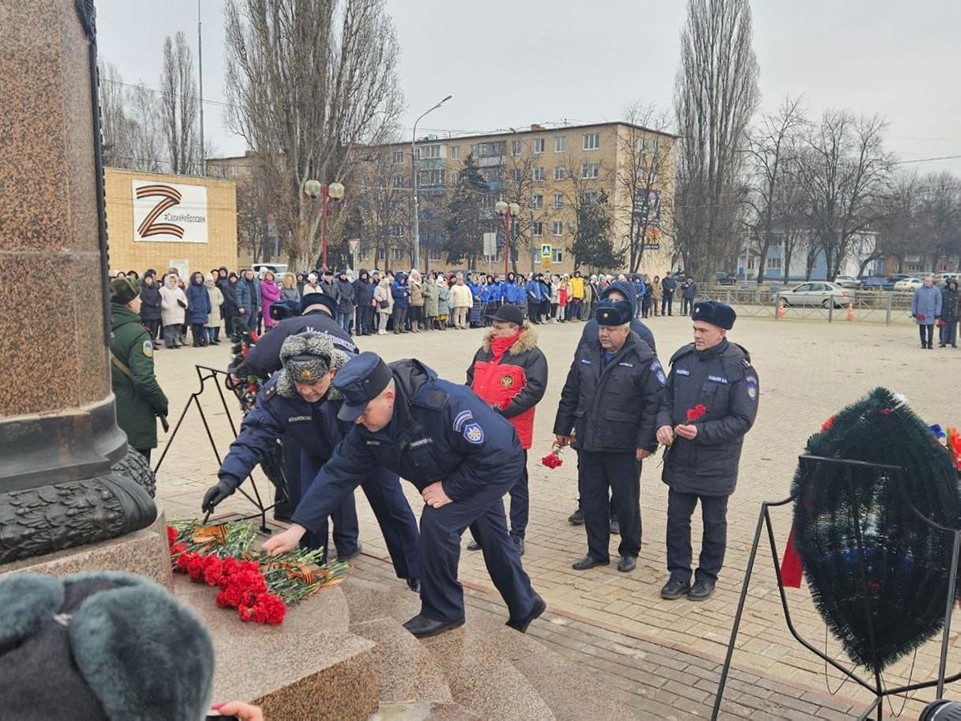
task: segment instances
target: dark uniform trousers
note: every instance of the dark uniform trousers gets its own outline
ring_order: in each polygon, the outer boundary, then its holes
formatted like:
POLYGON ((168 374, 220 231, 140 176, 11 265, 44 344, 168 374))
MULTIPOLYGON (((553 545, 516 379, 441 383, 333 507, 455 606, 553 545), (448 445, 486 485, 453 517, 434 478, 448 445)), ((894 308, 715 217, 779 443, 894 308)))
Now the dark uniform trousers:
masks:
POLYGON ((641 521, 639 499, 641 464, 636 458, 635 452, 598 452, 578 451, 578 480, 581 506, 583 510, 588 541, 588 555, 601 562, 609 562, 610 522, 612 509, 616 511, 620 529, 620 543, 618 549, 620 555, 638 556, 641 545, 641 521), (610 502, 608 494, 610 488, 610 502))
POLYGON ((527 450, 524 449, 524 465, 522 477, 512 486, 509 493, 510 499, 510 536, 524 539, 529 519, 529 477, 527 467, 527 450))
MULTIPOLYGON (((316 532, 308 531, 300 542, 303 548, 327 548, 330 537, 329 521, 333 521, 333 542, 339 556, 347 556, 357 552, 359 545, 359 529, 354 494, 349 494, 320 526, 316 532)), ((316 460, 301 451, 300 466, 299 473, 293 478, 288 478, 288 490, 291 504, 295 509, 320 468, 316 460)), ((291 440, 285 437, 285 443, 291 440)), ((295 448, 300 448, 294 443, 295 448)))
POLYGON ((422 615, 438 621, 453 621, 464 617, 463 589, 457 579, 461 537, 468 526, 481 547, 486 567, 495 586, 508 606, 511 620, 521 620, 527 617, 534 605, 534 596, 529 577, 523 569, 516 547, 508 534, 503 498, 511 485, 490 485, 470 497, 436 508, 425 506, 421 516, 420 539, 422 615))
POLYGON ((692 549, 691 538, 691 519, 699 499, 701 506, 703 531, 701 550, 695 581, 703 581, 714 584, 722 567, 726 550, 727 528, 726 513, 729 495, 711 496, 680 492, 670 489, 668 503, 667 544, 667 564, 671 579, 689 582, 691 578, 692 549))

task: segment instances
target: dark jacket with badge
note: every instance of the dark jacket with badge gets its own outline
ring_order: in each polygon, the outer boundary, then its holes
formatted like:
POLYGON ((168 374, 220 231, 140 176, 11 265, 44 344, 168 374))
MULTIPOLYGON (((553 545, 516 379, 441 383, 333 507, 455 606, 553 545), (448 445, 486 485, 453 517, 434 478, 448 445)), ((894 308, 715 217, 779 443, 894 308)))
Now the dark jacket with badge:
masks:
POLYGON ((117 423, 127 435, 129 446, 139 450, 148 450, 157 447, 157 415, 167 415, 168 400, 158 383, 154 372, 153 347, 149 333, 140 324, 140 317, 126 306, 111 303, 111 353, 127 370, 122 369, 116 362, 111 361, 111 385, 116 398, 117 423))
POLYGON ((729 495, 735 490, 743 438, 755 421, 759 389, 757 374, 745 349, 724 339, 718 345, 700 352, 696 351, 693 343, 683 347, 672 357, 667 389, 656 426, 687 424, 687 411, 700 404, 706 408, 705 414, 695 422, 698 432, 692 441, 676 436, 665 457, 662 478, 674 491, 709 496, 729 495))
POLYGON ((250 350, 242 365, 233 371, 240 376, 251 374, 265 378, 281 367, 280 352, 283 343, 288 337, 307 331, 323 333, 330 337, 335 347, 351 355, 358 353, 357 347, 351 337, 326 311, 318 309, 303 315, 285 319, 271 329, 270 333, 265 333, 250 350))
POLYGON ((292 521, 312 530, 377 466, 389 468, 421 490, 437 481, 442 481, 444 491, 453 502, 467 498, 484 487, 499 486, 506 492, 523 473, 524 455, 513 427, 468 388, 439 379, 434 371, 415 360, 401 360, 390 364, 397 393, 393 417, 386 427, 373 433, 359 425, 354 425, 319 474, 294 513, 292 521))
POLYGON ((654 452, 657 448, 655 423, 664 395, 664 372, 649 345, 631 331, 620 350, 608 362, 604 363, 604 351, 598 340, 579 344, 563 390, 554 425, 554 434, 575 436, 574 448, 591 452, 634 452, 638 447, 654 452))

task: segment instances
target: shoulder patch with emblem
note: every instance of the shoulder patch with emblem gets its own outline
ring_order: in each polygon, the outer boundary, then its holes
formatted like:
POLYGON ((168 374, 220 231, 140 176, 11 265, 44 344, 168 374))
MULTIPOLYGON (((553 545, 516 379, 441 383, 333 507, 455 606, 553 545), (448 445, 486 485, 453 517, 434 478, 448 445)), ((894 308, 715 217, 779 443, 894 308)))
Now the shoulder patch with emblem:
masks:
POLYGON ((468 410, 464 410, 457 414, 454 419, 453 424, 453 430, 456 432, 461 432, 466 422, 472 418, 472 411, 468 410))
POLYGON ((468 443, 478 445, 484 442, 484 432, 481 426, 475 422, 464 425, 463 436, 468 443))
POLYGON ((667 380, 663 369, 659 361, 660 360, 655 359, 652 363, 650 369, 655 375, 658 381, 663 385, 667 385, 667 380))
POLYGON ((747 394, 751 401, 755 401, 758 394, 758 382, 756 377, 752 375, 748 375, 745 379, 746 382, 747 394))
POLYGON ((154 352, 154 348, 152 343, 149 339, 143 342, 141 350, 144 356, 152 359, 154 352))

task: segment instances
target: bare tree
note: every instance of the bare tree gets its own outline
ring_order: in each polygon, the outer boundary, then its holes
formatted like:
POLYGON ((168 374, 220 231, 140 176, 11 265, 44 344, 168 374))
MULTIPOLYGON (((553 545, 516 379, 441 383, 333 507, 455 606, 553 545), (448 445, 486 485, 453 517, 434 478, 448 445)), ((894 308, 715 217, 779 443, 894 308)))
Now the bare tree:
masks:
POLYGON ((399 247, 409 256, 411 251, 408 233, 409 228, 411 192, 411 168, 406 151, 398 151, 400 162, 394 162, 394 154, 382 148, 368 148, 355 160, 359 163, 352 187, 357 189, 348 200, 353 207, 356 203, 362 226, 362 237, 372 251, 375 264, 379 253, 389 262, 392 250, 399 247))
POLYGON ((103 141, 104 164, 111 167, 128 167, 126 164, 132 155, 129 133, 129 121, 127 116, 125 87, 119 71, 115 65, 101 60, 98 64, 99 92, 103 141))
POLYGON ((917 237, 921 239, 920 250, 930 261, 930 267, 935 268, 939 261, 943 264, 954 258, 954 267, 947 270, 958 271, 958 257, 961 252, 961 189, 958 178, 946 172, 925 175, 920 182, 917 220, 918 224, 917 237))
POLYGON ((528 138, 522 139, 518 138, 509 140, 504 154, 506 159, 502 166, 503 180, 502 199, 508 202, 517 202, 521 208, 521 214, 514 219, 511 240, 511 249, 516 252, 517 259, 511 258, 511 265, 513 272, 517 273, 523 249, 527 257, 531 259, 531 273, 537 271, 535 250, 539 245, 533 234, 535 215, 539 216, 542 230, 549 211, 542 187, 550 187, 546 182, 535 184, 534 178, 535 156, 528 138), (513 142, 519 143, 519 152, 514 154, 513 142), (536 202, 541 204, 540 208, 535 207, 536 202), (535 202, 536 196, 540 196, 540 200, 535 202))
POLYGON ((313 262, 319 252, 320 205, 303 196, 304 183, 310 178, 325 183, 349 180, 350 149, 358 143, 380 144, 402 105, 396 74, 398 48, 392 23, 381 0, 228 0, 226 5, 227 91, 231 105, 227 116, 231 128, 245 138, 250 149, 269 162, 284 194, 275 211, 290 240, 286 249, 291 262, 313 262))
MULTIPOLYGON (((747 219, 748 237, 750 241, 749 251, 760 259, 756 281, 763 284, 768 250, 782 240, 785 233, 790 232, 786 225, 789 219, 796 214, 797 186, 791 183, 792 176, 797 174, 797 160, 802 130, 806 123, 797 99, 786 98, 776 113, 763 116, 759 125, 748 134, 747 145, 751 175, 750 189, 746 195, 748 208, 747 219)), ((789 269, 786 265, 784 271, 786 280, 789 269)))
POLYGON ((675 110, 681 143, 676 201, 676 243, 684 258, 688 274, 703 275, 714 270, 736 255, 739 243, 737 228, 744 134, 759 100, 758 67, 752 45, 752 22, 749 0, 688 0, 687 22, 681 38, 681 61, 675 84, 675 110))
POLYGON ((800 158, 800 177, 807 196, 813 250, 824 254, 828 278, 833 280, 852 248, 852 239, 880 216, 880 204, 890 173, 892 159, 884 149, 881 135, 886 123, 879 117, 855 117, 847 111, 832 111, 825 112, 820 123, 810 128, 800 158))
POLYGON ((126 167, 151 172, 161 172, 164 167, 163 135, 161 127, 159 102, 155 93, 146 87, 142 82, 127 91, 127 114, 130 155, 122 167, 126 167))
POLYGON ((161 79, 161 119, 166 146, 170 172, 177 174, 203 174, 200 167, 198 118, 199 104, 192 54, 183 32, 178 32, 173 39, 167 35, 164 44, 164 55, 161 79))
POLYGON ((625 133, 619 135, 619 154, 624 160, 618 164, 616 181, 624 187, 630 211, 625 232, 628 242, 629 269, 633 273, 637 272, 641 264, 644 251, 661 234, 661 225, 669 221, 670 208, 661 202, 666 190, 672 190, 674 178, 673 152, 675 143, 673 139, 650 131, 667 129, 671 120, 667 112, 660 111, 654 106, 635 102, 626 109, 624 119, 627 124, 625 133))

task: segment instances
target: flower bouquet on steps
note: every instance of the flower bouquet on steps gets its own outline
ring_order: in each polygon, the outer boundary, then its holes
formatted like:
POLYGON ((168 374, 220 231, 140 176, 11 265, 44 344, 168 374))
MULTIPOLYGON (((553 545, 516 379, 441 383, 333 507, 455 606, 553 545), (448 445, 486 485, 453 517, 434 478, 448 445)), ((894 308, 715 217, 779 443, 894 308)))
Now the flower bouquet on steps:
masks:
POLYGON ((206 526, 197 519, 172 523, 167 530, 173 571, 188 574, 192 581, 218 587, 217 605, 223 608, 236 608, 242 621, 264 624, 281 624, 289 606, 296 604, 325 587, 340 583, 349 563, 320 564, 323 550, 297 550, 274 556, 259 554, 252 549, 256 534, 250 521, 240 521, 206 526))

